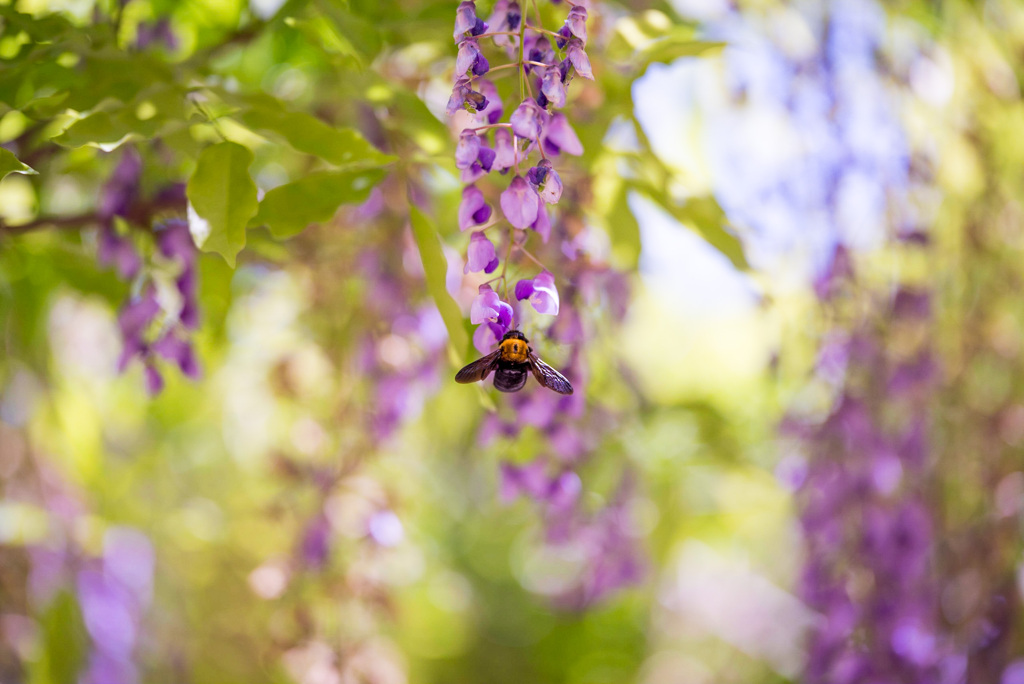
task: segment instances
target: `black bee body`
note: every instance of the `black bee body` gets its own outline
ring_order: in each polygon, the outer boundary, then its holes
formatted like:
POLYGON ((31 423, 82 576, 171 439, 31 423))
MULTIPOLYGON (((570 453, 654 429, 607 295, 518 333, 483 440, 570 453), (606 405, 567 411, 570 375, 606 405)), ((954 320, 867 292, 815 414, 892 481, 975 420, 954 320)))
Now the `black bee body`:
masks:
POLYGON ((505 334, 496 351, 468 365, 459 371, 455 378, 458 383, 470 383, 485 379, 494 370, 494 387, 503 392, 517 392, 525 385, 529 373, 533 373, 540 384, 561 394, 573 394, 573 389, 568 380, 557 371, 543 362, 529 346, 528 341, 522 333, 516 330, 511 330, 505 334))

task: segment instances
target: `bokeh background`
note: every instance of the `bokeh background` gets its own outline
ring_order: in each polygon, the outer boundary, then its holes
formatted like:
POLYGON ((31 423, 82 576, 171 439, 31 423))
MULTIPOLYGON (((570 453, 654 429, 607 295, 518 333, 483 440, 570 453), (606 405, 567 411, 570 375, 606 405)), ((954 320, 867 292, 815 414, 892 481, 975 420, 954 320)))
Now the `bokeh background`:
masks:
MULTIPOLYGON (((585 150, 558 167, 566 188, 547 243, 532 235, 530 248, 554 273, 563 304, 556 318, 519 308, 520 326, 543 357, 570 376, 577 393, 564 399, 531 383, 517 396, 453 383, 455 370, 474 358, 468 312, 482 275, 462 273, 468 236, 457 228, 461 186, 452 156, 460 125, 444 115, 454 67, 455 0, 126 0, 23 0, 0 4, 0 674, 2 684, 531 682, 680 684, 777 683, 1021 684, 1024 680, 1021 525, 1024 502, 1024 365, 1021 360, 1024 244, 1024 5, 1014 0, 586 2, 593 81, 574 80, 565 112, 585 150), (188 202, 206 212, 244 212, 240 231, 197 239, 209 228, 188 202)), ((570 6, 531 0, 523 9, 557 31, 570 6)), ((494 79, 511 110, 515 78, 494 79)), ((514 262, 513 277, 532 277, 535 267, 514 262)), ((508 57, 488 46, 492 67, 508 57)))

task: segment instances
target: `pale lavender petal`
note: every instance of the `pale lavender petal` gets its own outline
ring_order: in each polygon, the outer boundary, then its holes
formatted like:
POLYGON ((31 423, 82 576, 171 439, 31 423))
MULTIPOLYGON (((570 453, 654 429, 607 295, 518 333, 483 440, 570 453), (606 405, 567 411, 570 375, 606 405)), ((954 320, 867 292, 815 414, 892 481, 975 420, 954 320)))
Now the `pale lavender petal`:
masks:
POLYGON ((587 11, 585 7, 578 5, 574 5, 570 10, 565 25, 573 35, 581 40, 585 44, 587 40, 587 30, 586 26, 587 16, 587 11))
POLYGON ((521 229, 526 229, 536 221, 540 202, 536 192, 525 179, 517 175, 513 179, 509 186, 500 196, 500 206, 505 216, 514 227, 521 229))
POLYGON ((541 91, 546 99, 556 108, 563 108, 566 103, 566 89, 561 77, 561 72, 557 65, 544 70, 541 80, 541 91))
POLYGON ((549 153, 556 154, 563 152, 576 156, 583 154, 583 147, 577 135, 568 122, 564 114, 560 113, 553 114, 545 128, 544 137, 545 148, 549 153))
POLYGON ((538 313, 552 315, 557 315, 559 311, 559 295, 555 285, 553 275, 547 271, 542 271, 533 281, 534 292, 530 299, 530 303, 538 313))
POLYGON ((504 334, 501 326, 496 323, 488 321, 484 321, 476 330, 473 337, 474 347, 482 354, 486 354, 492 351, 504 334))
POLYGON ((501 120, 504 110, 503 103, 496 88, 492 82, 484 78, 477 82, 480 92, 486 99, 487 103, 485 107, 478 109, 478 115, 483 117, 487 124, 494 124, 501 120))
POLYGON ((384 510, 373 514, 367 524, 369 536, 378 544, 385 547, 392 547, 398 545, 404 538, 404 528, 401 521, 392 510, 384 510))
POLYGON ((469 169, 478 158, 481 146, 481 141, 479 136, 471 129, 466 129, 461 133, 460 138, 457 144, 455 155, 456 167, 460 169, 469 169))
POLYGON ((462 200, 459 207, 458 214, 459 229, 463 231, 475 225, 479 225, 486 222, 490 218, 492 211, 491 207, 486 202, 483 193, 474 185, 470 185, 464 188, 462 200))
POLYGON ((578 38, 570 39, 566 54, 572 65, 580 76, 590 80, 594 80, 590 62, 588 57, 584 49, 583 43, 578 38))
POLYGON ((549 213, 547 207, 544 203, 539 203, 537 218, 530 227, 541 236, 543 242, 546 244, 549 240, 551 229, 551 225, 549 213))
POLYGON ((543 127, 543 110, 533 98, 526 98, 511 116, 509 121, 516 136, 533 141, 538 139, 543 127))
POLYGON ((563 188, 561 180, 557 173, 552 167, 550 160, 544 159, 528 171, 527 178, 530 183, 538 192, 540 199, 549 204, 556 204, 561 196, 563 188))
POLYGON ((516 160, 515 150, 512 143, 512 137, 507 128, 501 128, 496 130, 494 135, 495 141, 495 151, 496 155, 493 168, 499 171, 504 171, 515 166, 516 160))
POLYGON ((474 232, 471 237, 469 245, 467 249, 467 262, 464 268, 464 273, 477 272, 484 270, 493 262, 496 264, 496 254, 494 245, 486 236, 483 232, 474 232))
POLYGON ((476 27, 477 20, 475 2, 466 1, 460 3, 456 11, 456 15, 453 38, 457 42, 476 27))

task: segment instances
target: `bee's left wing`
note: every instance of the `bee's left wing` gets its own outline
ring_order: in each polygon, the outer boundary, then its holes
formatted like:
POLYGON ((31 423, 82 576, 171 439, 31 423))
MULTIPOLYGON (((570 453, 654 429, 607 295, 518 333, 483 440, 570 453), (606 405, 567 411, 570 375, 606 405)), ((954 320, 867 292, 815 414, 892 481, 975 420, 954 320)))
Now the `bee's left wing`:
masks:
POLYGON ((559 372, 539 359, 535 352, 530 351, 529 356, 530 368, 538 382, 542 385, 560 394, 569 395, 573 394, 573 389, 569 381, 559 372))
POLYGON ((455 378, 456 382, 465 384, 479 381, 485 379, 496 366, 501 351, 495 351, 467 365, 458 372, 455 378))

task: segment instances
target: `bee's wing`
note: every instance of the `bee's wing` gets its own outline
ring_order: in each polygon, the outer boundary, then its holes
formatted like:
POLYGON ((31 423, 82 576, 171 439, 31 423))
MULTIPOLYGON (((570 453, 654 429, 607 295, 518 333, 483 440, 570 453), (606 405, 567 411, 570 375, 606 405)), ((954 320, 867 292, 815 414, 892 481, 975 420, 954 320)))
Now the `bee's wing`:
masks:
POLYGON ((538 382, 542 385, 560 394, 569 395, 573 393, 573 389, 569 381, 559 372, 539 359, 535 352, 531 351, 529 353, 530 368, 538 382))
POLYGON ((496 366, 499 358, 500 351, 495 351, 467 365, 458 372, 455 378, 456 382, 466 384, 471 383, 485 379, 496 366))

